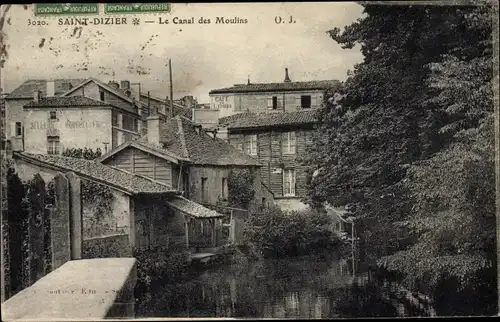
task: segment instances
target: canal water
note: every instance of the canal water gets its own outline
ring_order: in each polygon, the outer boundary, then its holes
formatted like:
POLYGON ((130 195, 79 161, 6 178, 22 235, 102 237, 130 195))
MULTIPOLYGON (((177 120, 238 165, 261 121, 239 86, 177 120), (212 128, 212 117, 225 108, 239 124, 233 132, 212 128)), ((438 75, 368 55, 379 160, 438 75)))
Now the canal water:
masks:
POLYGON ((161 286, 141 297, 136 306, 136 317, 229 317, 252 318, 327 318, 374 317, 434 316, 433 308, 421 303, 394 283, 374 278, 368 273, 354 274, 349 260, 341 259, 321 259, 301 258, 299 259, 268 259, 257 261, 242 260, 237 263, 221 265, 203 270, 187 281, 161 286))

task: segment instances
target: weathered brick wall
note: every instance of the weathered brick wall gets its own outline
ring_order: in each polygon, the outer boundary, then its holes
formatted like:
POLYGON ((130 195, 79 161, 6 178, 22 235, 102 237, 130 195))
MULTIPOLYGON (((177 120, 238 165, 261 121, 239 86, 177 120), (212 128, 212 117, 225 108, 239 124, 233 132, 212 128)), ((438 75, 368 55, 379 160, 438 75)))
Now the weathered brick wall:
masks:
POLYGON ((132 249, 130 245, 129 240, 128 234, 118 234, 103 237, 99 237, 87 239, 84 239, 83 244, 83 259, 100 258, 125 257, 132 257, 132 249))

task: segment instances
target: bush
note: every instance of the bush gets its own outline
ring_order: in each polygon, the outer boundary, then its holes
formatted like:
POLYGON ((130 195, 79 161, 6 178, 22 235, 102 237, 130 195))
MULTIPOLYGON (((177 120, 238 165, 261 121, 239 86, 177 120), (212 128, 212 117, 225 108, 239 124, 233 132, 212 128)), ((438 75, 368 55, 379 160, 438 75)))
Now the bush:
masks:
POLYGON ((341 241, 330 228, 330 219, 327 214, 311 211, 297 211, 286 214, 277 207, 271 207, 263 212, 252 214, 245 224, 244 233, 246 241, 253 249, 255 253, 268 257, 282 257, 321 254, 341 249, 341 241))
POLYGON ((134 250, 134 256, 137 261, 137 280, 136 289, 141 292, 147 291, 153 286, 159 286, 181 280, 187 275, 187 269, 186 269, 188 257, 187 252, 181 251, 175 252, 163 247, 158 247, 154 248, 139 248, 134 250))

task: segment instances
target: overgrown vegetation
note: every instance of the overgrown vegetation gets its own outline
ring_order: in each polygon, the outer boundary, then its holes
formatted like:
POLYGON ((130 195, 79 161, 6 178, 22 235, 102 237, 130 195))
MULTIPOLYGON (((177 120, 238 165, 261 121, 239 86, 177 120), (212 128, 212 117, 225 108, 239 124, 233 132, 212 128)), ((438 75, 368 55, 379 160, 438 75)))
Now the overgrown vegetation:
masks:
MULTIPOLYGON (((338 206, 348 205, 364 228, 362 232, 368 254, 383 267, 403 274, 405 284, 413 289, 423 283, 436 298, 451 299, 463 290, 469 290, 469 298, 496 288, 495 269, 495 208, 493 130, 492 7, 481 2, 479 6, 391 6, 363 4, 366 16, 346 28, 330 30, 331 37, 345 48, 360 46, 365 59, 349 75, 340 93, 329 92, 325 96, 324 107, 319 113, 322 121, 309 154, 308 166, 319 170, 314 177, 310 173, 309 202, 315 206, 325 201, 338 206), (413 242, 403 247, 398 236, 401 227, 408 230, 413 242)), ((495 298, 487 298, 490 307, 482 307, 483 311, 468 312, 475 314, 491 314, 495 309, 495 298)))
POLYGON ((249 209, 254 198, 255 194, 253 187, 255 176, 250 170, 246 169, 232 169, 228 177, 228 205, 231 207, 245 209, 249 209))
MULTIPOLYGON (((115 227, 108 227, 102 224, 112 212, 112 205, 114 200, 114 196, 111 189, 107 186, 92 181, 82 180, 81 192, 82 200, 84 207, 88 208, 92 213, 92 216, 88 217, 84 222, 84 228, 86 237, 98 236, 115 230, 115 227)), ((89 160, 93 160, 101 156, 102 152, 99 148, 94 151, 94 150, 86 148, 70 148, 63 151, 62 155, 66 157, 81 158, 89 160)))
POLYGON ((341 250, 341 241, 333 232, 330 225, 331 220, 327 214, 310 211, 297 211, 286 214, 277 207, 270 207, 261 212, 252 214, 249 219, 245 222, 244 235, 247 243, 252 249, 255 255, 267 257, 289 257, 307 255, 319 255, 341 250))
POLYGON ((138 311, 135 313, 139 315, 143 312, 150 312, 151 309, 148 304, 151 300, 149 297, 153 294, 155 290, 160 289, 167 284, 174 284, 182 282, 187 276, 188 272, 187 268, 188 258, 188 253, 185 251, 177 251, 169 249, 165 247, 157 247, 153 248, 136 248, 133 255, 137 261, 137 280, 135 290, 135 295, 138 311))

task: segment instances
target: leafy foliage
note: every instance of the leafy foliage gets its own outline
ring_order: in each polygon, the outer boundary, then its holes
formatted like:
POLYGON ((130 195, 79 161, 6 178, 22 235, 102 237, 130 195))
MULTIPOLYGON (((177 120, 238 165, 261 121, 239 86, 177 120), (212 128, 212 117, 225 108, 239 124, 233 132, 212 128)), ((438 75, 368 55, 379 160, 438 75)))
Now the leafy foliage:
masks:
POLYGON ((464 289, 480 276, 493 288, 495 282, 486 274, 494 263, 494 181, 492 139, 492 51, 491 6, 387 6, 363 3, 366 16, 342 30, 337 28, 330 31, 329 35, 345 49, 360 45, 365 59, 350 74, 340 91, 326 93, 323 109, 319 111, 320 124, 306 162, 316 173, 309 173, 309 202, 314 206, 326 201, 336 206, 348 205, 358 219, 365 243, 369 248, 367 253, 375 259, 385 256, 379 263, 390 269, 404 273, 409 285, 423 280, 435 289, 446 280, 454 279, 464 289), (406 229, 414 241, 403 247, 397 234, 406 229))
POLYGON ((69 157, 78 158, 82 158, 88 160, 93 160, 101 156, 102 155, 102 151, 98 147, 94 152, 92 149, 86 148, 80 149, 82 148, 69 148, 67 149, 66 149, 62 152, 62 156, 69 157))
POLYGON ((257 254, 263 254, 264 256, 279 257, 296 256, 327 252, 334 250, 339 250, 340 245, 340 241, 330 228, 330 218, 325 214, 311 211, 293 212, 286 214, 276 206, 265 209, 263 212, 252 214, 245 224, 244 233, 247 243, 251 244, 257 254))
MULTIPOLYGON (((88 180, 82 180, 81 192, 83 204, 93 209, 93 216, 85 221, 87 235, 98 235, 106 232, 107 228, 102 225, 104 218, 112 213, 112 208, 114 197, 112 190, 107 186, 88 180)), ((94 151, 92 149, 84 148, 85 149, 77 148, 70 148, 63 151, 62 155, 68 157, 81 158, 89 160, 93 160, 101 156, 102 152, 99 148, 94 151)))
POLYGON ((255 192, 253 188, 253 184, 255 176, 250 170, 246 169, 232 169, 228 177, 228 202, 230 207, 240 208, 244 209, 248 209, 251 203, 254 198, 255 192))
POLYGON ((164 247, 158 247, 154 248, 138 248, 134 250, 134 256, 137 261, 137 278, 138 288, 143 290, 152 286, 158 283, 174 283, 184 276, 186 272, 185 267, 187 263, 188 255, 186 252, 177 252, 167 249, 164 247))

